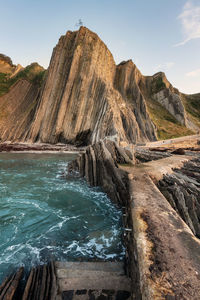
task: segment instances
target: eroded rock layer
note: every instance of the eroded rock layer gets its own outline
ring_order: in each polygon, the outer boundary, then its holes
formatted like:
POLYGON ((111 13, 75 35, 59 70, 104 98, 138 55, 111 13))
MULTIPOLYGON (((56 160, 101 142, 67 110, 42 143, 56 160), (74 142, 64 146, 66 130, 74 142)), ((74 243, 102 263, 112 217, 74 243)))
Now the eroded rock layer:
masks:
POLYGON ((24 140, 29 129, 32 123, 32 120, 35 113, 37 104, 38 102, 39 90, 38 86, 35 85, 26 80, 18 80, 13 86, 9 92, 0 98, 0 141, 20 141, 24 140))
POLYGON ((165 175, 163 179, 159 181, 158 186, 160 190, 169 202, 172 207, 180 216, 198 238, 200 238, 200 200, 199 202, 200 194, 200 159, 198 158, 184 164, 184 167, 180 169, 176 169, 173 174, 169 175, 165 175))
POLYGON ((85 153, 80 155, 80 157, 70 163, 68 167, 69 174, 74 174, 74 171, 78 171, 81 177, 85 177, 88 183, 93 186, 99 186, 103 187, 103 189, 114 202, 122 206, 127 200, 127 195, 126 178, 123 179, 123 171, 119 169, 118 164, 133 164, 135 159, 134 156, 133 151, 130 147, 124 148, 118 147, 113 141, 105 140, 88 147, 85 153))

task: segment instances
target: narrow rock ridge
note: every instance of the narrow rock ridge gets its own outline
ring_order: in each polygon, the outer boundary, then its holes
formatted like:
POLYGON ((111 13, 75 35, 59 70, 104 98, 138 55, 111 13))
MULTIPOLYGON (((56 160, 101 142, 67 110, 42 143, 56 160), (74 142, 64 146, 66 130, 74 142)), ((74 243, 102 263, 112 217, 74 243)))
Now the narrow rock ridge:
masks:
POLYGON ((85 177, 88 183, 93 186, 101 186, 103 189, 114 202, 120 206, 127 202, 127 194, 126 177, 123 176, 123 171, 119 169, 118 164, 134 164, 134 155, 132 147, 123 148, 119 147, 113 141, 105 140, 88 147, 85 153, 75 160, 70 163, 68 167, 69 174, 74 175, 74 171, 79 173, 81 177, 85 177))
POLYGON ((136 68, 132 62, 116 67, 114 60, 112 55, 105 45, 96 34, 82 26, 79 31, 73 32, 68 31, 66 35, 61 37, 58 44, 54 49, 50 64, 46 81, 40 99, 40 103, 28 136, 29 141, 36 141, 54 143, 60 142, 75 143, 85 145, 97 142, 106 136, 110 136, 120 141, 129 143, 138 141, 155 140, 156 136, 154 126, 147 113, 145 102, 137 86, 135 76, 137 72, 136 68))

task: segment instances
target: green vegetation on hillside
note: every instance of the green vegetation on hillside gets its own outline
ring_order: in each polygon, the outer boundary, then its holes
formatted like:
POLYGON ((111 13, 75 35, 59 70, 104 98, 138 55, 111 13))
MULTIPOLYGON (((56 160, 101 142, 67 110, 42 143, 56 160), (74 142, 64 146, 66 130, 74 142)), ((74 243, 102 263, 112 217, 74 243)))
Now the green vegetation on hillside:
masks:
POLYGON ((3 94, 8 92, 9 88, 8 82, 8 78, 7 74, 1 73, 0 74, 0 96, 3 95, 3 94))
POLYGON ((200 94, 195 94, 193 95, 182 95, 182 99, 186 110, 190 115, 194 123, 198 126, 200 126, 200 94))
POLYGON ((191 130, 180 124, 169 112, 156 101, 152 99, 148 99, 147 104, 149 113, 152 120, 156 126, 157 128, 157 135, 158 139, 162 140, 165 139, 169 139, 193 134, 195 133, 191 130))
POLYGON ((153 79, 152 86, 152 92, 151 90, 152 94, 153 94, 157 93, 163 89, 167 88, 166 87, 165 83, 163 81, 162 77, 156 77, 153 79))
POLYGON ((25 79, 33 83, 34 84, 41 86, 44 79, 45 74, 46 70, 44 69, 36 63, 33 63, 17 73, 16 76, 10 77, 8 74, 0 73, 0 96, 8 92, 11 86, 20 79, 25 79))

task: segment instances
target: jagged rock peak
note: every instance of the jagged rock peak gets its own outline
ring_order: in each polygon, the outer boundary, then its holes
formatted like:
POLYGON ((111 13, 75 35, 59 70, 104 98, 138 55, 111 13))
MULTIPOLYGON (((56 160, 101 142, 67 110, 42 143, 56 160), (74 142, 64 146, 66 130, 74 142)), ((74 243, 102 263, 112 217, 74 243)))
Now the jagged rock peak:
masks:
POLYGON ((69 31, 59 39, 58 45, 54 48, 47 76, 34 122, 29 134, 30 141, 37 141, 54 143, 60 142, 92 144, 107 136, 114 136, 119 140, 127 142, 135 142, 139 140, 155 139, 155 134, 153 124, 148 116, 143 98, 139 96, 139 90, 134 86, 129 94, 129 102, 125 96, 123 85, 129 79, 123 79, 123 76, 133 78, 136 85, 134 74, 139 74, 132 62, 129 62, 131 71, 119 72, 123 65, 117 67, 111 53, 107 47, 97 35, 85 27, 81 27, 78 31, 73 32, 69 31), (140 111, 138 112, 136 107, 140 100, 140 111), (119 89, 117 84, 118 80, 121 85, 119 89))

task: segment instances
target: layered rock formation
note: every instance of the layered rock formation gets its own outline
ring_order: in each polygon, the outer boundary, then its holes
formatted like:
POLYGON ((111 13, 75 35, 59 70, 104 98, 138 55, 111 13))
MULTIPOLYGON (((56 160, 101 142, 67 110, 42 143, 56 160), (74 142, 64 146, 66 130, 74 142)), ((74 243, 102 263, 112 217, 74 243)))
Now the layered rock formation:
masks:
MULTIPOLYGON (((197 130, 197 127, 190 114, 186 110, 184 98, 188 101, 188 96, 183 94, 177 89, 173 87, 166 77, 165 73, 159 72, 152 76, 148 76, 144 77, 145 85, 143 83, 142 90, 146 89, 146 93, 153 99, 163 106, 180 124, 192 130, 197 130)), ((200 96, 199 99, 200 102, 200 96)))
MULTIPOLYGON (((96 34, 82 26, 77 32, 68 31, 66 35, 61 37, 57 45, 54 49, 46 77, 44 78, 44 69, 35 63, 23 69, 19 66, 14 66, 10 58, 0 54, 0 95, 4 95, 0 100, 8 117, 12 120, 15 109, 15 103, 19 103, 23 99, 23 103, 27 102, 27 108, 31 101, 30 95, 24 99, 26 89, 20 81, 17 87, 13 85, 20 79, 24 79, 39 86, 44 82, 37 101, 38 105, 29 119, 27 128, 18 126, 18 134, 13 134, 14 125, 7 123, 7 128, 3 125, 0 132, 1 140, 21 141, 52 143, 70 143, 80 146, 92 144, 106 137, 125 144, 156 140, 156 130, 161 138, 190 134, 197 130, 199 125, 198 120, 199 112, 197 108, 198 96, 188 102, 188 96, 182 94, 169 83, 164 73, 158 73, 153 76, 143 76, 131 60, 123 62, 116 66, 112 55, 105 45, 96 34), (165 133, 165 128, 159 129, 164 124, 168 133, 165 133), (164 134, 159 134, 160 129, 164 134), (160 107, 164 108, 160 112, 160 107), (10 100, 12 96, 12 104, 10 100), (188 130, 187 127, 193 130, 188 130)), ((25 104, 14 119, 20 123, 27 113, 25 104)), ((0 123, 5 124, 5 115, 0 119, 0 123)), ((35 103, 35 96, 32 92, 32 103, 35 103)))
MULTIPOLYGON (((199 159, 194 159, 190 156, 179 156, 163 153, 159 153, 170 157, 161 158, 158 154, 154 155, 150 154, 149 162, 134 165, 135 161, 131 149, 118 147, 115 143, 106 140, 88 147, 86 153, 81 155, 78 159, 70 164, 70 170, 80 171, 80 176, 84 176, 91 185, 100 185, 107 194, 122 207, 124 220, 127 270, 132 280, 132 299, 186 299, 197 300, 200 296, 199 280, 200 268, 200 240, 193 235, 199 236, 199 195, 200 191, 199 174, 199 159), (157 189, 156 184, 158 185, 163 194, 157 189)), ((140 155, 141 160, 147 160, 148 152, 136 150, 136 155, 140 155)))
MULTIPOLYGON (((38 105, 29 119, 29 125, 24 133, 24 127, 18 126, 18 134, 7 133, 7 131, 13 132, 13 125, 8 123, 6 128, 2 126, 0 134, 1 140, 5 141, 9 140, 14 141, 20 140, 30 142, 61 143, 70 143, 80 146, 92 144, 106 137, 125 144, 156 140, 158 132, 158 138, 168 138, 191 134, 199 130, 200 122, 199 104, 200 99, 199 95, 183 95, 169 83, 164 73, 158 73, 153 76, 143 76, 131 60, 123 62, 116 66, 112 55, 105 45, 96 34, 82 26, 78 31, 73 32, 69 31, 59 41, 53 52, 47 74, 44 78, 44 69, 36 63, 32 64, 24 69, 19 66, 14 66, 10 58, 0 54, 0 95, 4 95, 0 99, 8 118, 13 119, 12 114, 15 109, 15 103, 20 102, 26 92, 23 85, 20 81, 15 94, 16 83, 20 79, 25 79, 31 83, 36 84, 40 87, 43 81, 43 86, 37 101, 38 105), (13 100, 11 104, 10 96, 13 100)), ((25 104, 18 115, 17 121, 21 123, 27 113, 25 104)), ((0 117, 0 123, 5 123, 5 116, 0 117)), ((31 101, 29 96, 26 101, 28 107, 31 101)), ((35 103, 35 96, 32 92, 32 102, 35 103)))
POLYGON ((79 173, 81 177, 85 177, 88 183, 93 186, 101 186, 108 195, 116 204, 121 205, 126 204, 127 197, 126 177, 123 181, 123 171, 119 169, 118 164, 128 164, 132 165, 135 161, 133 148, 130 147, 122 148, 116 145, 116 143, 108 140, 104 140, 92 145, 87 148, 86 152, 74 161, 71 162, 68 166, 68 172, 74 177, 74 171, 79 173))
POLYGON ((151 82, 152 83, 148 83, 148 85, 150 84, 151 85, 152 97, 157 101, 173 115, 176 119, 179 122, 183 125, 187 125, 187 119, 186 114, 183 103, 182 103, 180 94, 178 90, 173 88, 173 87, 168 81, 164 73, 160 72, 151 77, 147 77, 147 80, 151 82))
POLYGON ((24 140, 29 129, 32 123, 33 116, 34 116, 37 104, 39 93, 39 87, 30 83, 29 81, 23 79, 16 82, 12 87, 9 92, 0 98, 0 141, 8 141, 12 140, 16 141, 20 141, 24 140))
POLYGON ((163 179, 159 181, 158 186, 160 190, 168 201, 174 210, 180 215, 183 220, 190 228, 195 235, 200 239, 200 204, 199 200, 200 194, 200 159, 198 158, 193 160, 186 163, 183 168, 174 170, 173 174, 169 175, 165 175, 163 179))
POLYGON ((112 55, 105 45, 98 36, 83 26, 78 32, 67 32, 66 36, 61 37, 58 44, 54 49, 50 64, 46 81, 41 95, 40 104, 34 119, 33 125, 29 134, 29 139, 32 141, 51 142, 49 143, 64 142, 82 144, 89 144, 97 142, 106 136, 110 136, 124 142, 132 142, 149 140, 154 140, 156 137, 154 127, 148 115, 145 102, 137 86, 137 81, 135 77, 136 69, 132 63, 116 66, 112 55))

